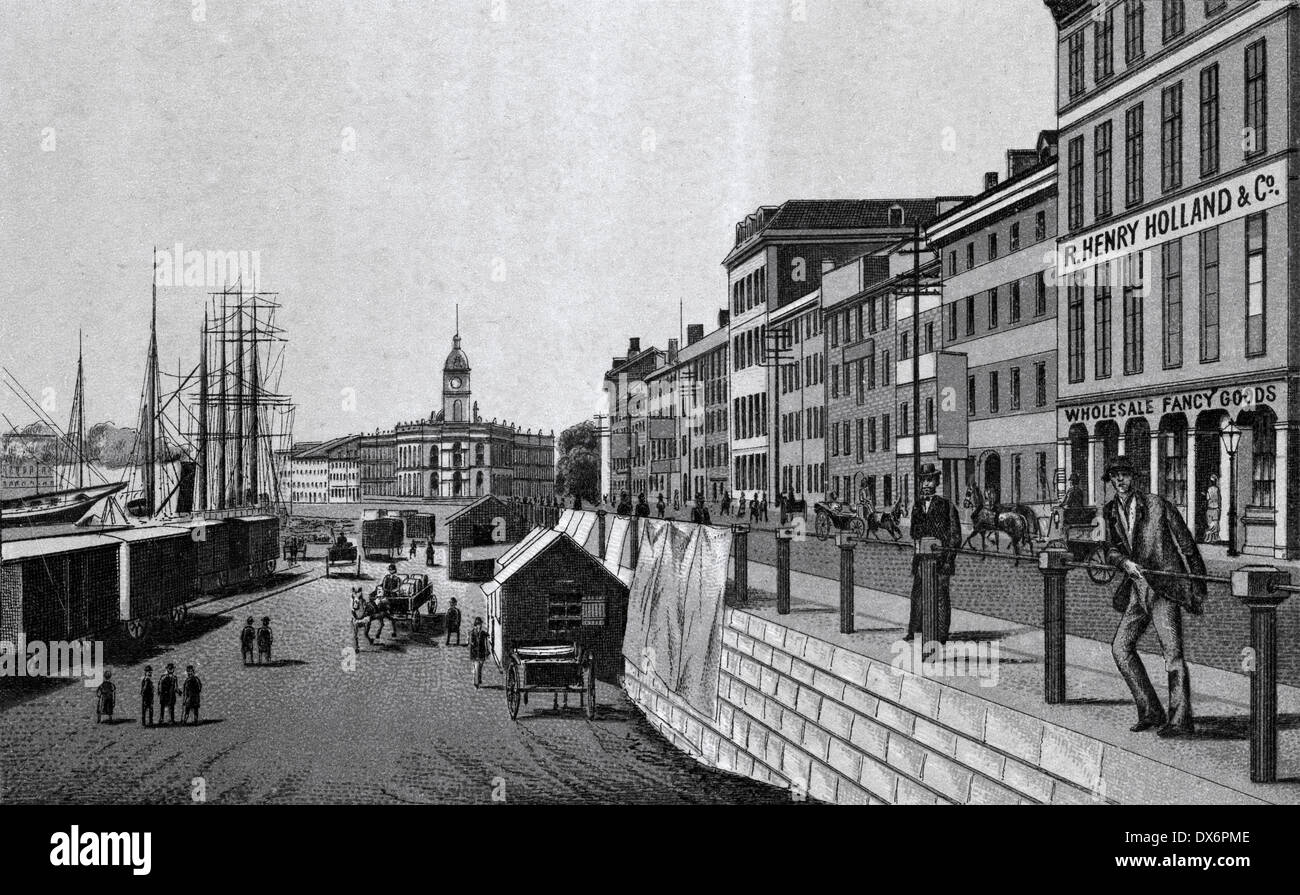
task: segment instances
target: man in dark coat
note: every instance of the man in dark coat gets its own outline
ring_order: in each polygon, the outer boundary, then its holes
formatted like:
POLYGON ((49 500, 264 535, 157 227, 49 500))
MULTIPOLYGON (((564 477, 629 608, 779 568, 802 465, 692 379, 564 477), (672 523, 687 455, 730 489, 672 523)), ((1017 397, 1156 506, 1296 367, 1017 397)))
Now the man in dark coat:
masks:
POLYGON ((452 597, 449 602, 449 606, 445 618, 446 633, 445 644, 450 646, 453 632, 456 640, 456 646, 460 645, 461 610, 458 607, 456 598, 452 597))
POLYGON ((617 515, 624 516, 631 516, 633 507, 628 494, 625 490, 620 495, 618 503, 615 511, 617 515))
MULTIPOLYGON (((949 590, 950 580, 955 568, 955 550, 960 549, 962 534, 959 514, 955 505, 946 498, 936 493, 940 475, 933 464, 923 464, 919 478, 920 498, 914 506, 910 519, 910 534, 919 551, 922 538, 933 538, 939 540, 942 547, 938 563, 938 580, 936 633, 939 643, 946 643, 951 621, 949 590)), ((922 628, 922 585, 918 555, 914 557, 912 566, 913 576, 911 595, 911 607, 907 639, 920 635, 922 628)))
POLYGON ((1155 727, 1161 737, 1186 736, 1194 731, 1188 671, 1184 658, 1182 634, 1182 609, 1200 615, 1205 597, 1205 582, 1152 573, 1168 572, 1204 577, 1206 570, 1194 539, 1177 509, 1161 496, 1139 492, 1134 485, 1135 469, 1128 457, 1118 457, 1109 464, 1102 479, 1111 483, 1116 495, 1103 506, 1106 559, 1124 574, 1113 596, 1113 608, 1122 614, 1111 648, 1118 668, 1133 696, 1138 712, 1138 721, 1131 729, 1138 732, 1155 727), (1142 634, 1153 624, 1164 656, 1168 679, 1168 712, 1164 710, 1136 650, 1142 634))
POLYGON ((650 507, 646 499, 645 493, 641 492, 638 497, 638 501, 635 510, 635 515, 639 517, 650 518, 650 507))
POLYGON ((176 724, 174 711, 178 692, 179 683, 176 676, 174 664, 169 662, 165 667, 165 672, 159 682, 159 710, 158 723, 163 724, 170 714, 170 724, 176 724))
POLYGON ((182 703, 183 709, 182 724, 186 723, 192 712, 195 726, 199 723, 200 694, 202 687, 201 681, 197 676, 193 665, 187 665, 186 670, 186 676, 182 684, 182 703))
POLYGON ((274 638, 270 623, 270 617, 262 617, 262 627, 256 631, 257 657, 258 664, 270 663, 272 655, 272 649, 274 638))
POLYGON ((144 674, 140 683, 141 711, 141 727, 154 726, 154 706, 155 684, 152 675, 152 665, 145 665, 144 674))
POLYGON ((475 688, 479 688, 481 684, 483 665, 488 655, 489 647, 488 635, 484 625, 482 617, 476 616, 469 636, 470 657, 473 668, 475 688))
POLYGON ((246 623, 240 633, 240 641, 243 664, 247 666, 253 664, 254 660, 254 647, 256 640, 257 633, 254 624, 254 618, 250 616, 246 618, 246 623))

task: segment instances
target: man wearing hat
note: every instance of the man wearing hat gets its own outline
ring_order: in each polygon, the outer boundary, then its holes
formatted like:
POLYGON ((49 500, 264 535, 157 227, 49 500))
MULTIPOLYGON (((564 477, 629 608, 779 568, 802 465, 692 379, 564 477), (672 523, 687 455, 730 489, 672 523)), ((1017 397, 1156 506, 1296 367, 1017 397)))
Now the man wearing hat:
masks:
POLYGON ((389 564, 387 573, 382 580, 381 586, 385 599, 390 599, 396 596, 401 586, 402 578, 398 575, 395 564, 389 564))
POLYGON ((158 720, 159 724, 165 723, 170 713, 170 723, 175 724, 175 707, 179 685, 175 672, 175 664, 170 662, 165 665, 165 672, 159 682, 159 715, 158 720))
POLYGON ((1131 692, 1138 711, 1138 721, 1131 729, 1136 732, 1156 728, 1161 737, 1186 736, 1194 731, 1187 666, 1183 656, 1182 609, 1201 614, 1206 582, 1153 573, 1167 572, 1204 577, 1205 565, 1193 538, 1177 508, 1161 497, 1136 490, 1134 464, 1126 457, 1117 457, 1107 465, 1102 481, 1111 483, 1116 495, 1103 506, 1106 560, 1124 574, 1113 598, 1113 607, 1122 614, 1111 648, 1116 664, 1131 692), (1136 650, 1139 639, 1152 624, 1164 655, 1168 681, 1168 712, 1164 709, 1136 650))
MULTIPOLYGON (((949 583, 955 567, 955 551, 961 547, 962 532, 958 509, 950 500, 936 493, 940 474, 933 464, 928 463, 921 466, 918 482, 920 494, 910 517, 910 534, 919 551, 921 539, 926 538, 938 539, 942 546, 938 566, 938 591, 936 598, 938 613, 936 628, 938 641, 945 644, 949 631, 951 614, 949 596, 949 583)), ((919 554, 913 560, 913 579, 911 595, 911 608, 907 638, 919 635, 922 629, 921 608, 921 579, 919 554)))

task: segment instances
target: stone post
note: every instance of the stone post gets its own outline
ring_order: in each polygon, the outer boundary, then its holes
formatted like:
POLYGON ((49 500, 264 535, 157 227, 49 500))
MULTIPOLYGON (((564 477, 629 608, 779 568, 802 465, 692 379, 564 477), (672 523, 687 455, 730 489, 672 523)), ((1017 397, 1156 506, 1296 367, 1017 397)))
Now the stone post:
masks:
POLYGON ((1068 572, 1066 564, 1071 558, 1066 549, 1050 548, 1039 554, 1039 565, 1044 581, 1043 605, 1044 671, 1044 701, 1049 704, 1060 704, 1065 701, 1066 687, 1066 641, 1065 618, 1066 580, 1068 572))
POLYGON ((776 544, 777 600, 777 611, 779 615, 786 615, 790 613, 790 557, 791 543, 794 533, 792 529, 786 528, 779 528, 775 530, 776 544))
POLYGON ((1271 566, 1248 565, 1231 572, 1232 594, 1250 608, 1253 671, 1248 653, 1242 667, 1251 673, 1250 698, 1250 780, 1257 783, 1274 783, 1277 779, 1277 608, 1288 596, 1288 592, 1275 590, 1273 585, 1290 583, 1290 574, 1271 566))
POLYGON ((850 634, 855 632, 854 554, 856 539, 846 531, 839 531, 836 535, 836 542, 840 555, 840 633, 850 634))
POLYGON ((749 524, 733 524, 731 528, 733 533, 734 583, 736 599, 741 602, 748 602, 748 536, 750 529, 749 524))

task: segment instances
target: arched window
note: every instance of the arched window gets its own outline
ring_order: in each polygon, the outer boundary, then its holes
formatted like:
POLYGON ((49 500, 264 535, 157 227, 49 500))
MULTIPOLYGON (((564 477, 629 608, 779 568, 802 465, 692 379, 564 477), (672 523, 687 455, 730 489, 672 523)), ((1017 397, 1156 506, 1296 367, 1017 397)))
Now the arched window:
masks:
POLYGON ((462 400, 458 399, 453 402, 452 413, 452 417, 453 421, 458 422, 463 421, 463 405, 462 400))
POLYGON ((1251 502, 1253 506, 1271 508, 1275 506, 1275 481, 1276 447, 1275 433, 1276 417, 1273 411, 1267 407, 1260 407, 1253 415, 1251 426, 1252 436, 1252 493, 1251 502))

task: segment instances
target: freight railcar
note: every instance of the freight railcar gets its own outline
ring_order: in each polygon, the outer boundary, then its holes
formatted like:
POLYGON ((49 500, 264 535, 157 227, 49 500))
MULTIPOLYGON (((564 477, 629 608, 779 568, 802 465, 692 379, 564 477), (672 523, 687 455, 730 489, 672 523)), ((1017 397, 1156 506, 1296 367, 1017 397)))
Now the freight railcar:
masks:
POLYGON ((195 592, 206 595, 220 592, 228 583, 228 574, 230 563, 230 539, 233 528, 222 521, 195 518, 174 525, 186 529, 195 545, 195 592))
POLYGON ((0 565, 0 638, 16 644, 21 634, 29 640, 59 641, 88 637, 111 629, 119 619, 119 561, 120 542, 99 534, 60 536, 3 543, 0 565))
POLYGON ((232 583, 260 580, 274 574, 279 551, 279 518, 272 515, 255 515, 228 518, 224 521, 231 529, 231 551, 229 566, 232 583))
POLYGON ((373 554, 383 554, 387 557, 391 557, 393 551, 401 552, 403 545, 405 528, 402 519, 397 517, 383 517, 372 519, 363 519, 362 524, 361 544, 363 553, 367 557, 373 554))
POLYGON ((411 513, 402 516, 406 529, 405 537, 414 540, 432 541, 436 536, 436 519, 433 514, 411 513))
POLYGON ((198 546, 189 528, 168 526, 148 526, 111 533, 105 536, 120 542, 118 563, 119 583, 119 618, 127 634, 134 639, 142 638, 150 630, 165 624, 180 627, 188 613, 188 605, 196 595, 198 546))

